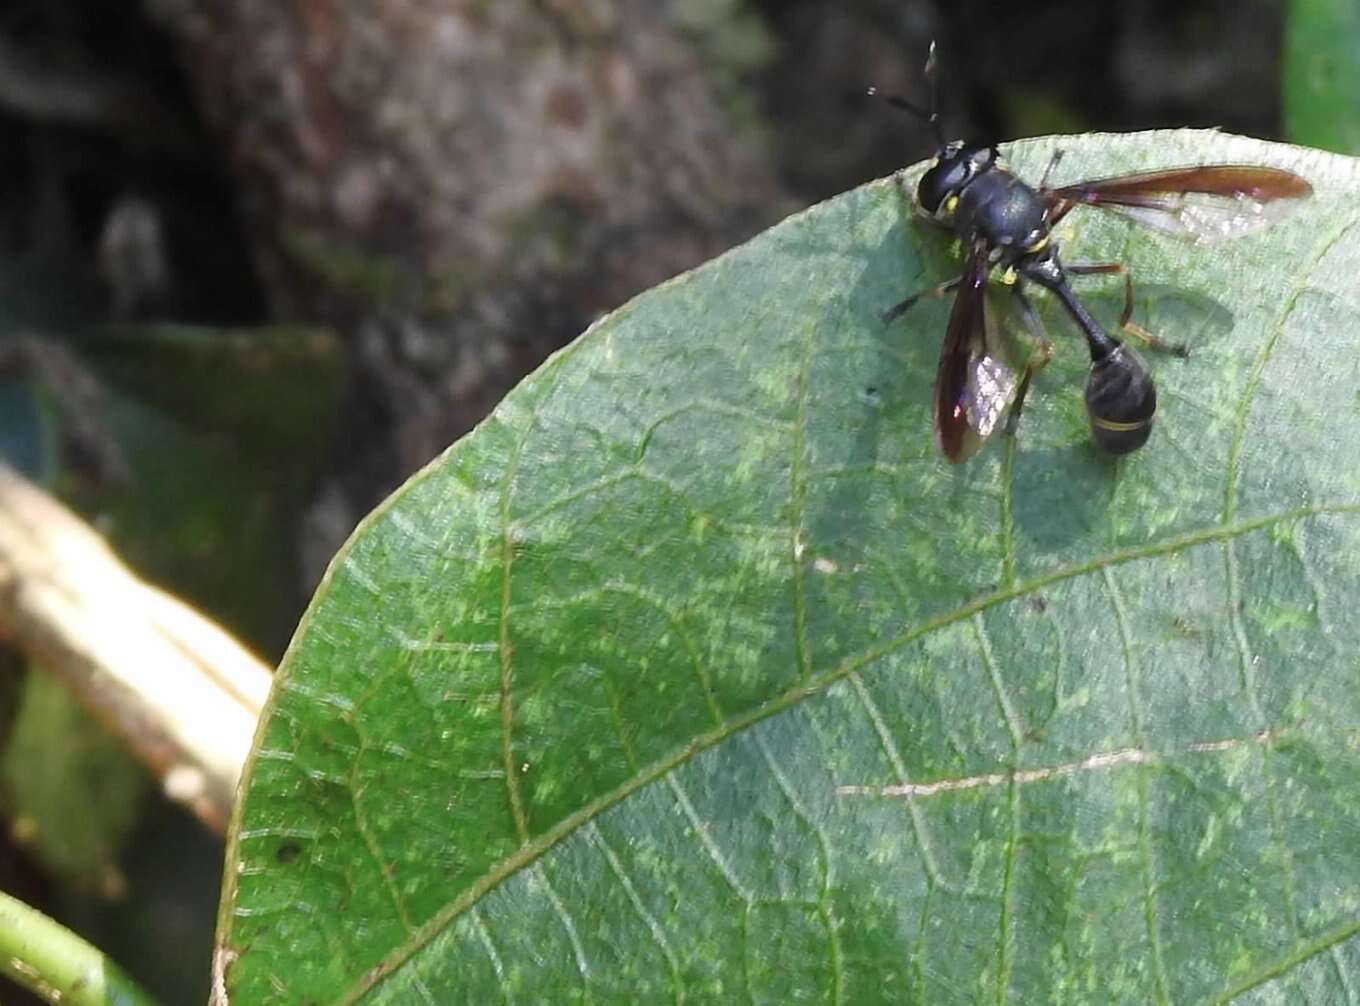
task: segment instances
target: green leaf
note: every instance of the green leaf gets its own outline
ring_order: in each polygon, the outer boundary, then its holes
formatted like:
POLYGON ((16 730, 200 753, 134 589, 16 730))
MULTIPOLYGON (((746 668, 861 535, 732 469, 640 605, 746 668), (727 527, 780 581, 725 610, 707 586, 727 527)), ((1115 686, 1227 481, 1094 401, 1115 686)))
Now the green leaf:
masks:
MULTIPOLYGON (((958 269, 948 241, 914 218, 897 180, 877 181, 814 208, 612 313, 514 390, 490 418, 374 512, 335 561, 284 662, 252 762, 228 858, 219 940, 232 1003, 733 1003, 1216 1002, 1253 987, 1263 1002, 1328 1001, 1360 980, 1360 621, 1351 616, 1360 594, 1360 170, 1346 158, 1200 131, 1024 141, 1009 151, 1017 171, 1035 178, 1060 143, 1063 179, 1199 161, 1268 162, 1304 173, 1318 193, 1273 230, 1209 249, 1180 244, 1088 209, 1072 213, 1058 231, 1069 260, 1126 260, 1138 279, 1137 320, 1193 347, 1191 359, 1154 358, 1163 407, 1150 445, 1123 461, 1099 457, 1087 442, 1081 392, 1087 352, 1049 303, 1060 358, 1038 377, 1019 432, 955 468, 937 458, 930 429, 931 384, 948 304, 929 300, 888 328, 879 312, 958 269)), ((1094 311, 1114 323, 1120 284, 1087 280, 1094 311)))
POLYGON ((47 869, 67 883, 111 897, 125 894, 126 884, 118 864, 119 855, 137 823, 149 779, 143 767, 84 709, 52 674, 36 666, 21 682, 22 695, 11 737, 0 748, 0 791, 12 834, 30 848, 47 869))
POLYGON ((1352 0, 1290 0, 1287 8, 1282 80, 1282 110, 1288 136, 1293 141, 1349 153, 1360 153, 1360 6, 1352 0))
MULTIPOLYGON (((244 443, 256 454, 276 454, 293 463, 321 454, 326 446, 343 366, 338 342, 329 330, 286 325, 228 329, 163 323, 107 326, 81 344, 82 353, 102 376, 125 394, 161 411, 186 426, 244 443)), ((308 470, 282 473, 304 486, 311 481, 308 470)))
POLYGON ((72 491, 83 512, 97 512, 120 553, 142 573, 196 601, 256 645, 276 653, 287 639, 296 573, 291 550, 297 519, 333 425, 341 378, 340 347, 329 331, 291 326, 224 329, 162 324, 109 327, 89 335, 80 343, 81 354, 109 390, 109 425, 134 475, 131 486, 72 491))

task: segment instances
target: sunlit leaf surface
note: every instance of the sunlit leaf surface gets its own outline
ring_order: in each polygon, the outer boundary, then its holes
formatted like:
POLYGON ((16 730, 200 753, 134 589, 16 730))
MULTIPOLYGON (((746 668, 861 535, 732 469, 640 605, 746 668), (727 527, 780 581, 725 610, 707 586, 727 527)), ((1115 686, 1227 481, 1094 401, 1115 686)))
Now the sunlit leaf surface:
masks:
MULTIPOLYGON (((914 220, 897 180, 877 181, 792 218, 746 245, 627 304, 529 377, 488 420, 376 511, 337 559, 286 660, 254 757, 227 868, 219 952, 233 1003, 970 1003, 1343 1002, 1360 987, 1360 421, 1360 173, 1349 159, 1202 131, 1022 142, 1009 152, 1017 171, 1035 178, 1058 142, 1068 151, 1057 180, 1208 161, 1279 164, 1308 176, 1318 194, 1277 228, 1205 251, 1078 209, 1058 232, 1069 261, 1127 260, 1136 272, 1139 322, 1192 347, 1191 359, 1151 358, 1162 391, 1158 426, 1144 451, 1115 463, 1088 447, 1081 393, 1086 350, 1050 302, 1043 308, 1060 356, 1038 379, 1017 439, 998 438, 959 468, 938 459, 930 428, 930 390, 948 303, 930 300, 885 329, 882 310, 958 269, 950 242, 914 220)), ((1084 280, 1094 311, 1112 324, 1121 302, 1118 281, 1084 280)))

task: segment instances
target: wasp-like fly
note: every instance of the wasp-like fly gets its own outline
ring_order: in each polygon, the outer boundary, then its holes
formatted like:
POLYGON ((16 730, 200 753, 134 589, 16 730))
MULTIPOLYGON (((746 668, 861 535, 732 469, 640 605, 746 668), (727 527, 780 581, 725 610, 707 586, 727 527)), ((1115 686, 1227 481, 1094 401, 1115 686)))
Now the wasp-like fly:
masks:
POLYGON ((1124 274, 1125 300, 1120 329, 1153 347, 1186 356, 1186 348, 1164 342, 1131 321, 1134 294, 1126 266, 1116 263, 1063 265, 1052 229, 1073 208, 1085 204, 1115 211, 1140 224, 1200 244, 1248 234, 1269 224, 1313 191, 1309 182, 1288 170, 1250 165, 1206 165, 1124 175, 1051 188, 1047 182, 1061 155, 1054 155, 1036 188, 1009 171, 994 146, 944 140, 940 129, 935 86, 935 52, 932 44, 925 71, 932 90, 929 110, 896 96, 885 100, 929 123, 940 146, 916 189, 917 210, 956 235, 966 252, 962 275, 904 300, 885 313, 885 321, 893 321, 924 296, 941 296, 957 290, 940 356, 935 392, 935 429, 941 452, 953 463, 964 459, 998 427, 1009 409, 1006 427, 1013 432, 1033 375, 1051 360, 1052 350, 1024 288, 1030 282, 1051 291, 1085 336, 1092 361, 1084 393, 1093 442, 1111 454, 1128 454, 1148 441, 1156 408, 1156 388, 1145 361, 1132 348, 1106 331, 1072 292, 1068 277, 1095 274, 1124 274), (1008 287, 1036 347, 1018 373, 1005 359, 987 301, 988 279, 995 269, 1008 287))

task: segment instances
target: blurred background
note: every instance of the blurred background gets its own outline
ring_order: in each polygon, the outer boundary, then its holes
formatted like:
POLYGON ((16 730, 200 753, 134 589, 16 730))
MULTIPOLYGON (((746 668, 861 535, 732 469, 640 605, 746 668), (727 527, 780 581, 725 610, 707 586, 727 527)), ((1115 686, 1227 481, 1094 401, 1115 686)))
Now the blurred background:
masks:
MULTIPOLYGON (((869 83, 927 104, 921 69, 929 41, 938 40, 945 135, 1002 141, 1035 134, 1201 125, 1355 151, 1360 18, 1353 0, 1128 0, 1124 3, 883 0, 829 3, 765 0, 422 0, 6 0, 0 8, 0 457, 91 519, 136 571, 194 603, 274 663, 330 556, 368 509, 483 417, 516 381, 601 314, 809 204, 930 155, 929 132, 863 94, 869 83)), ((102 945, 167 1003, 205 1001, 222 840, 160 796, 156 784, 49 679, 0 645, 0 885, 102 945)), ((0 985, 3 1001, 28 1001, 0 985)))

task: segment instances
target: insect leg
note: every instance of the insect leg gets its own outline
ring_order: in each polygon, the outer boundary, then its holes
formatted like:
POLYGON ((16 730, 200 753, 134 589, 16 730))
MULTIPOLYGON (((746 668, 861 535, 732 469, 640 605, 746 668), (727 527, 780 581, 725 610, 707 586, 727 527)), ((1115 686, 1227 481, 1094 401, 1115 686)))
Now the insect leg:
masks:
POLYGON ((919 292, 905 299, 883 313, 882 320, 884 324, 891 323, 912 307, 916 302, 924 297, 930 297, 941 298, 954 290, 964 281, 962 275, 931 288, 919 292))
POLYGON ((1123 274, 1125 279, 1125 296, 1124 305, 1120 318, 1120 327, 1126 333, 1138 339, 1150 348, 1175 355, 1182 358, 1189 357, 1189 348, 1183 344, 1169 342, 1155 335, 1131 320, 1134 307, 1133 287, 1131 274, 1127 266, 1119 263, 1102 263, 1098 264, 1065 264, 1064 269, 1070 275, 1123 274))
POLYGON ((1040 191, 1049 208, 1046 218, 1049 229, 1055 228, 1060 221, 1078 204, 1072 200, 1058 196, 1051 192, 1040 191))
POLYGON ((1038 192, 1049 208, 1046 217, 1047 224, 1051 230, 1075 207, 1076 203, 1071 200, 1058 195, 1056 191, 1048 187, 1048 182, 1051 174, 1063 158, 1065 151, 1058 148, 1053 154, 1041 178, 1038 188, 1038 192))
POLYGON ((1065 155, 1065 151, 1061 148, 1054 151, 1042 175, 1038 188, 1042 190, 1048 189, 1048 181, 1053 171, 1057 166, 1065 155))
POLYGON ((1065 263, 1062 268, 1070 275, 1121 274, 1128 273, 1128 267, 1120 263, 1065 263))
POLYGON ((1151 348, 1170 353, 1182 358, 1189 357, 1189 347, 1183 344, 1169 342, 1156 336, 1141 326, 1131 321, 1134 303, 1132 278, 1128 270, 1124 268, 1125 284, 1125 303, 1120 319, 1121 328, 1127 333, 1140 339, 1151 348))
POLYGON ((1011 288, 1016 301, 1018 312, 1028 334, 1035 341, 1029 357, 1020 377, 1007 419, 1006 431, 1010 436, 1015 433, 1032 378, 1052 360, 1054 353, 1053 343, 1048 339, 1042 323, 1032 304, 1017 283, 1011 288))

